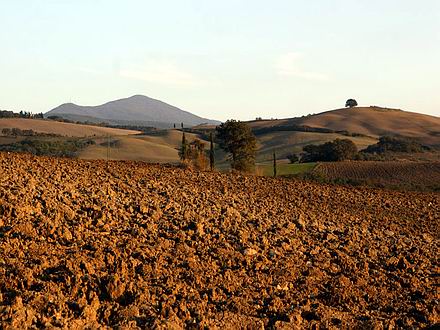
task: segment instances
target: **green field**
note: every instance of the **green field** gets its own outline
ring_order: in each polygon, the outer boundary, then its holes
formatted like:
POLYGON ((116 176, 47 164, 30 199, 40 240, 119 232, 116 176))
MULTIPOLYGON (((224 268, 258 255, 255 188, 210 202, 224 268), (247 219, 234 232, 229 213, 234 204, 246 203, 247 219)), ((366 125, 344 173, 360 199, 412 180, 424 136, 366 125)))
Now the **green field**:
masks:
MULTIPOLYGON (((303 163, 297 164, 281 163, 277 165, 277 176, 292 175, 296 175, 311 172, 315 167, 317 163, 303 163)), ((259 170, 262 176, 273 176, 273 164, 263 164, 261 165, 257 165, 257 174, 259 170)))

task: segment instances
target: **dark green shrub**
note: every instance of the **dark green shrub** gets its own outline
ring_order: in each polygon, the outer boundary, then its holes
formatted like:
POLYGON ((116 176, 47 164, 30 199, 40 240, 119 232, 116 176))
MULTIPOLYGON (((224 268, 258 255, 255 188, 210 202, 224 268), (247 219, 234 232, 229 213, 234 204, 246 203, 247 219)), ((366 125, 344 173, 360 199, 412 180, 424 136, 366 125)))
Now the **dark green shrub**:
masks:
POLYGON ((366 148, 363 152, 370 153, 378 153, 395 152, 414 153, 427 151, 432 148, 423 145, 417 141, 413 139, 405 137, 389 136, 382 136, 377 144, 371 145, 366 148))
POLYGON ((319 145, 308 145, 303 148, 303 150, 305 153, 301 161, 304 162, 331 161, 340 161, 349 159, 353 159, 357 154, 357 147, 351 140, 347 139, 336 139, 336 140, 319 145))

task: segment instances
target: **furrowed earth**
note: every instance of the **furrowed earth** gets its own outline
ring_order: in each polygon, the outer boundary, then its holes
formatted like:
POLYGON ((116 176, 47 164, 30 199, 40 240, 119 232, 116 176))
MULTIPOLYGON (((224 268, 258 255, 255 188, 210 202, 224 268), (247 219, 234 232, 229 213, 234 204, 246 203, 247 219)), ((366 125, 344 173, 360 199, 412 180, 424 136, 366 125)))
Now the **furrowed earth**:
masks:
POLYGON ((401 328, 434 326, 439 320, 439 241, 440 195, 433 193, 397 192, 375 189, 334 186, 291 180, 206 172, 133 162, 112 162, 59 159, 0 153, 0 328, 84 328, 113 327, 174 329, 183 328, 378 328, 401 328))

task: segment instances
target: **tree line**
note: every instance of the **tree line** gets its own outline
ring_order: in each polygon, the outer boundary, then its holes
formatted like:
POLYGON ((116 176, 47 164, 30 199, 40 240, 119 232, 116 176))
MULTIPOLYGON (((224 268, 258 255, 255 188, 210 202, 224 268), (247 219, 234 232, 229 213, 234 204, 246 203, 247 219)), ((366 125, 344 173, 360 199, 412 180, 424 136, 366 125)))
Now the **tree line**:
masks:
POLYGON ((49 133, 35 132, 34 130, 30 129, 24 129, 24 130, 17 128, 4 128, 0 131, 3 136, 13 137, 22 136, 27 136, 25 137, 32 136, 41 136, 52 137, 61 136, 61 135, 53 133, 49 133))
POLYGON ((0 118, 18 118, 37 119, 44 119, 44 117, 43 113, 38 113, 34 114, 30 112, 22 111, 21 111, 17 113, 12 111, 4 110, 0 110, 0 118))
POLYGON ((32 139, 28 138, 11 144, 0 144, 0 151, 11 152, 22 152, 29 153, 40 156, 69 157, 76 157, 80 151, 90 145, 94 145, 95 143, 94 139, 84 138, 50 139, 32 139))
POLYGON ((359 151, 354 142, 348 139, 337 139, 333 141, 318 145, 308 145, 303 147, 303 153, 299 154, 291 154, 287 156, 291 163, 302 162, 302 163, 319 161, 323 162, 327 162, 349 160, 367 160, 374 159, 375 155, 382 155, 395 152, 398 153, 418 153, 432 150, 432 148, 422 144, 416 140, 411 138, 399 136, 382 136, 376 144, 371 145, 364 149, 359 151))

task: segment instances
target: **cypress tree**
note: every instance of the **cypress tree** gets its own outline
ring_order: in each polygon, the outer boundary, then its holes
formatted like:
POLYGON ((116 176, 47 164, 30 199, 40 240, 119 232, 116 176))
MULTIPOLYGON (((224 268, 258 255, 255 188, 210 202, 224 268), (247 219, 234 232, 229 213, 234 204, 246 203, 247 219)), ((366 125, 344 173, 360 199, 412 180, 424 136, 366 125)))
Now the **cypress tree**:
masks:
POLYGON ((214 170, 215 162, 214 147, 213 138, 213 134, 211 131, 210 136, 210 168, 212 172, 214 170))
POLYGON ((277 175, 277 163, 276 154, 274 150, 273 155, 273 176, 276 177, 277 175))
POLYGON ((185 161, 187 159, 188 151, 188 144, 186 140, 185 133, 183 132, 182 136, 182 140, 181 147, 179 151, 179 156, 181 160, 181 161, 185 161))

